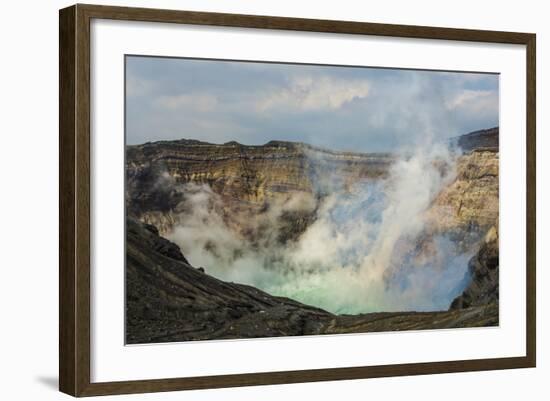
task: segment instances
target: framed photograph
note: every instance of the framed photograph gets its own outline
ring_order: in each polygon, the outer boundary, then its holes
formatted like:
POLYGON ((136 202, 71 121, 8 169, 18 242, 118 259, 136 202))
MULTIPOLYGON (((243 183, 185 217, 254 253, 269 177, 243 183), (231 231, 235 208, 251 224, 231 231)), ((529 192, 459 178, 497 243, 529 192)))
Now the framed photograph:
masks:
POLYGON ((74 396, 84 396, 534 367, 536 362, 535 265, 535 34, 86 5, 75 5, 60 12, 60 390, 74 396))

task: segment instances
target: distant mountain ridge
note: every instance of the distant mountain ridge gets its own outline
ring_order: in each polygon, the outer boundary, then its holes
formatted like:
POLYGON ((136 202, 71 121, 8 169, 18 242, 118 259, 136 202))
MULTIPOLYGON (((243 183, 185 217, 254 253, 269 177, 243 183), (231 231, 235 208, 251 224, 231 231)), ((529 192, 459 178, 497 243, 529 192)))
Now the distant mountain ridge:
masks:
POLYGON ((127 145, 127 149, 138 148, 147 148, 151 149, 156 147, 171 146, 186 146, 229 148, 239 148, 244 151, 262 150, 266 150, 270 148, 278 148, 292 150, 310 150, 333 155, 342 155, 359 157, 378 156, 390 156, 392 152, 362 152, 343 150, 335 150, 298 141, 271 140, 263 144, 253 145, 240 143, 234 140, 223 143, 215 143, 194 139, 182 138, 180 139, 155 141, 138 144, 127 145))
MULTIPOLYGON (((200 147, 239 148, 245 151, 258 150, 273 148, 294 149, 292 150, 306 149, 328 154, 335 155, 362 157, 368 156, 375 157, 385 156, 389 157, 393 154, 390 152, 362 152, 342 150, 334 150, 297 141, 271 140, 263 144, 255 145, 243 144, 234 140, 220 144, 194 139, 181 138, 173 140, 163 140, 148 142, 140 144, 127 145, 127 149, 148 149, 161 148, 165 146, 195 146, 200 147)), ((487 149, 498 150, 499 142, 499 126, 490 128, 477 130, 465 134, 450 138, 448 142, 461 148, 466 151, 470 151, 476 149, 487 149)))

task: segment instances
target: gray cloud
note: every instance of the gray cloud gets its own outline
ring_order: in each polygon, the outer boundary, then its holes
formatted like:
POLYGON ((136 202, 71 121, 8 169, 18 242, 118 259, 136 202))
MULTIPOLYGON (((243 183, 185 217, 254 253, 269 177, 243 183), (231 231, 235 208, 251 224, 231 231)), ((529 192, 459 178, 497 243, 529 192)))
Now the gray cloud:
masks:
POLYGON ((381 151, 414 145, 420 142, 443 139, 479 129, 498 125, 498 75, 348 67, 339 67, 143 57, 130 56, 126 59, 127 77, 127 139, 130 144, 169 139, 190 138, 219 143, 234 140, 248 144, 261 144, 273 139, 302 141, 335 149, 366 151, 381 151))

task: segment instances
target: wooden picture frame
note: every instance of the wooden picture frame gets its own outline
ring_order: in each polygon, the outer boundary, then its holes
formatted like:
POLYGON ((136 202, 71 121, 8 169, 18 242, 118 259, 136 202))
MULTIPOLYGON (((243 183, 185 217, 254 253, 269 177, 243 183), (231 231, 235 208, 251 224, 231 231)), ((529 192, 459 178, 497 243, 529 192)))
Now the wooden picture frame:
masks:
POLYGON ((60 236, 59 305, 59 391, 75 396, 86 396, 258 385, 352 379, 534 367, 536 363, 536 296, 535 251, 536 242, 535 135, 536 108, 535 104, 536 38, 534 34, 355 22, 166 10, 86 5, 79 4, 60 10, 59 19, 60 68, 59 73, 60 174, 59 211, 60 236), (111 382, 90 382, 91 353, 90 312, 90 123, 90 21, 95 18, 101 19, 215 26, 383 36, 524 45, 526 49, 527 149, 526 284, 526 356, 514 357, 389 365, 272 372, 111 382))

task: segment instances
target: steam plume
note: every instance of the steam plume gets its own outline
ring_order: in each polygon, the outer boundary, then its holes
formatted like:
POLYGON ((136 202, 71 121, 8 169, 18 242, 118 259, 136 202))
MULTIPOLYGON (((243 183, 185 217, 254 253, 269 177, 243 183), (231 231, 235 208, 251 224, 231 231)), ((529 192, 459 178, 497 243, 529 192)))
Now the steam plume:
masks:
POLYGON ((206 185, 187 184, 181 189, 185 195, 180 222, 168 237, 178 244, 193 265, 205 267, 208 273, 224 280, 253 285, 275 295, 285 296, 338 313, 364 313, 376 311, 437 310, 447 309, 452 299, 462 291, 470 253, 460 250, 443 234, 434 234, 427 225, 423 215, 438 192, 455 177, 454 167, 457 155, 442 145, 434 145, 401 155, 391 166, 388 177, 384 179, 361 179, 349 186, 343 186, 340 177, 325 177, 312 194, 299 192, 273 200, 267 204, 263 211, 252 217, 249 213, 226 215, 223 200, 206 185), (281 241, 281 217, 289 213, 315 215, 314 220, 299 237, 290 241, 281 241))

